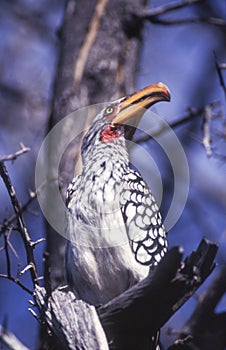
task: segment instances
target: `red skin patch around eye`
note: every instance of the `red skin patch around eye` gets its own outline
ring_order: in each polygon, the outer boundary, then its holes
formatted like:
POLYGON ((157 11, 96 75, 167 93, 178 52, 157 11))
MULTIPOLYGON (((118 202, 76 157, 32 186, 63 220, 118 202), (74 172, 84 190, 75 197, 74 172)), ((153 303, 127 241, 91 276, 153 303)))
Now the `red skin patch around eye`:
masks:
POLYGON ((120 134, 115 126, 110 125, 108 126, 101 132, 100 137, 101 142, 106 143, 110 142, 111 141, 116 138, 120 137, 120 134))

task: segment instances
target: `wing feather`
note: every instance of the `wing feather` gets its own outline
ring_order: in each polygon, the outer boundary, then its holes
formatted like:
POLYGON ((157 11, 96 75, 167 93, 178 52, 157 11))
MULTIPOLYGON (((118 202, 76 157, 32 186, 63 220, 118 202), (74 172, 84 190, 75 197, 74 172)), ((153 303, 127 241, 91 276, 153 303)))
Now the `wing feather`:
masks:
POLYGON ((137 261, 143 265, 157 265, 166 252, 167 250, 167 245, 165 229, 162 223, 162 218, 154 197, 146 184, 140 175, 135 171, 132 170, 124 175, 124 186, 122 191, 120 200, 121 202, 121 209, 131 247, 137 261))

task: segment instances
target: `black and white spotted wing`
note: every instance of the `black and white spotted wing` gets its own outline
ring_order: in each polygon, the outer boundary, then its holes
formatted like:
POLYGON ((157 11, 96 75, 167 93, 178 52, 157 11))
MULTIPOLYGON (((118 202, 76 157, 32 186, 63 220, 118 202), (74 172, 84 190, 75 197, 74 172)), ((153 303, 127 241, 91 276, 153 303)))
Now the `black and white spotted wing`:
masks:
POLYGON ((167 250, 167 244, 165 231, 159 210, 154 198, 145 182, 137 172, 131 170, 124 175, 124 184, 120 199, 121 208, 132 250, 135 255, 136 260, 141 264, 150 266, 157 265, 166 252, 167 250))

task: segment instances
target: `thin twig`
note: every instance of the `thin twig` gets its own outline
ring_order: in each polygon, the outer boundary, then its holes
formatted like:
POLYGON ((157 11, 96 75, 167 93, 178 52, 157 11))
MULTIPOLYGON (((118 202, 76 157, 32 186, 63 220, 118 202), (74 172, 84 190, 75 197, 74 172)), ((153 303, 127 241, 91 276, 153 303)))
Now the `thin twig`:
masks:
MULTIPOLYGON (((7 239, 7 243, 9 247, 17 259, 18 259, 18 255, 15 249, 10 241, 10 236, 13 230, 15 229, 14 226, 10 226, 12 227, 8 227, 3 231, 2 232, 7 239), (6 232, 6 231, 9 231, 7 235, 6 232)), ((4 246, 0 248, 0 252, 1 251, 5 250, 5 246, 4 246)), ((1 234, 1 230, 0 232, 1 234)))
POLYGON ((187 114, 186 114, 179 119, 162 125, 157 129, 150 132, 145 133, 140 136, 133 139, 134 142, 139 144, 139 143, 148 141, 149 140, 153 137, 155 137, 168 130, 169 130, 169 128, 173 129, 184 124, 188 122, 190 122, 194 119, 203 115, 206 111, 207 106, 211 109, 219 104, 219 102, 214 102, 202 107, 197 109, 193 108, 189 108, 187 114))
POLYGON ((30 150, 30 148, 25 146, 23 143, 20 143, 20 145, 21 149, 12 154, 7 155, 0 157, 0 162, 11 161, 15 160, 18 157, 25 153, 29 152, 30 150))
POLYGON ((34 242, 32 242, 32 246, 33 248, 40 243, 41 243, 46 240, 43 236, 42 238, 39 239, 34 242))
POLYGON ((203 123, 203 136, 202 143, 206 151, 207 156, 209 157, 212 155, 212 151, 211 144, 212 143, 210 129, 210 125, 212 117, 212 110, 210 106, 208 104, 205 108, 204 118, 203 123))
POLYGON ((40 322, 41 320, 37 313, 31 308, 28 308, 28 310, 37 321, 40 322))
POLYGON ((8 246, 9 248, 8 241, 8 236, 5 232, 4 239, 4 247, 6 258, 7 274, 9 277, 13 277, 11 275, 11 263, 9 253, 9 251, 8 246))
MULTIPOLYGON (((8 228, 17 218, 17 214, 15 213, 12 215, 7 219, 5 219, 3 224, 0 224, 0 234, 5 232, 8 228)), ((37 196, 38 192, 38 188, 36 191, 37 192, 29 191, 29 198, 25 204, 21 206, 21 214, 25 211, 37 196)))
POLYGON ((32 269, 32 265, 30 264, 28 265, 26 265, 24 269, 20 271, 19 270, 19 275, 20 277, 26 272, 31 269, 32 269))
POLYGON ((216 17, 196 17, 180 19, 162 19, 161 16, 173 11, 187 7, 195 4, 202 3, 204 0, 183 0, 167 4, 154 8, 143 11, 135 14, 139 19, 143 20, 147 20, 153 23, 163 25, 177 25, 193 23, 205 23, 218 26, 225 27, 226 25, 226 21, 221 18, 216 17))
POLYGON ((220 18, 210 17, 195 17, 182 19, 170 20, 163 19, 155 17, 151 17, 149 18, 145 18, 155 24, 170 26, 168 25, 176 25, 193 24, 204 23, 208 24, 222 27, 226 27, 226 21, 220 18))
POLYGON ((30 350, 25 346, 20 342, 20 341, 14 334, 10 332, 2 326, 0 324, 0 342, 4 344, 8 349, 15 350, 30 350))
POLYGON ((19 286, 25 291, 31 295, 33 295, 33 291, 27 287, 21 282, 20 281, 19 279, 12 276, 8 276, 8 274, 0 274, 0 278, 8 279, 9 280, 13 282, 19 286))
POLYGON ((0 176, 1 176, 3 180, 7 190, 14 210, 17 217, 17 224, 19 232, 24 243, 27 259, 27 264, 33 266, 30 270, 31 277, 33 284, 34 289, 38 284, 37 278, 38 278, 35 261, 33 251, 33 247, 32 245, 33 243, 30 237, 22 216, 21 211, 21 207, 17 198, 15 190, 12 184, 7 170, 3 162, 0 162, 0 176))
MULTIPOLYGON (((10 234, 8 234, 8 245, 11 250, 17 259, 19 258, 17 253, 15 249, 10 241, 9 237, 10 239, 9 235, 10 237, 10 234)), ((10 229, 13 230, 13 227, 10 229)), ((10 233, 12 232, 11 230, 10 233)))
POLYGON ((141 17, 144 19, 150 19, 153 17, 154 17, 165 14, 169 12, 183 8, 191 5, 203 2, 203 0, 181 0, 183 1, 179 1, 171 3, 166 4, 149 10, 145 10, 141 13, 139 17, 141 17))
POLYGON ((191 121, 195 118, 196 118, 202 115, 203 114, 205 109, 202 107, 203 108, 195 109, 190 109, 186 115, 175 121, 169 123, 169 124, 167 127, 165 124, 163 125, 158 129, 153 132, 153 131, 150 133, 148 132, 140 136, 141 137, 134 138, 134 142, 137 143, 145 142, 155 136, 155 137, 168 130, 170 126, 172 129, 191 121))
POLYGON ((222 72, 222 69, 226 69, 226 64, 219 64, 217 60, 216 54, 214 51, 215 65, 218 76, 220 84, 224 92, 224 94, 226 99, 226 88, 222 72))

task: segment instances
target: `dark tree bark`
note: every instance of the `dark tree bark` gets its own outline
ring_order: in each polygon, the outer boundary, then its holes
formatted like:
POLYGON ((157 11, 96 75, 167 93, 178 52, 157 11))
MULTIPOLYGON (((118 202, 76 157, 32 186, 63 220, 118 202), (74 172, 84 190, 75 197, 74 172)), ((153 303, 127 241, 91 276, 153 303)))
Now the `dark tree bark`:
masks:
POLYGON ((225 293, 226 291, 226 266, 223 265, 214 280, 204 293, 204 294, 199 297, 197 305, 193 313, 182 328, 177 341, 169 350, 191 350, 195 349, 204 350, 210 350, 215 349, 220 350, 224 350, 226 345, 226 329, 225 325, 226 321, 226 312, 217 313, 215 310, 217 305, 225 293), (187 339, 190 341, 183 341, 187 339))

